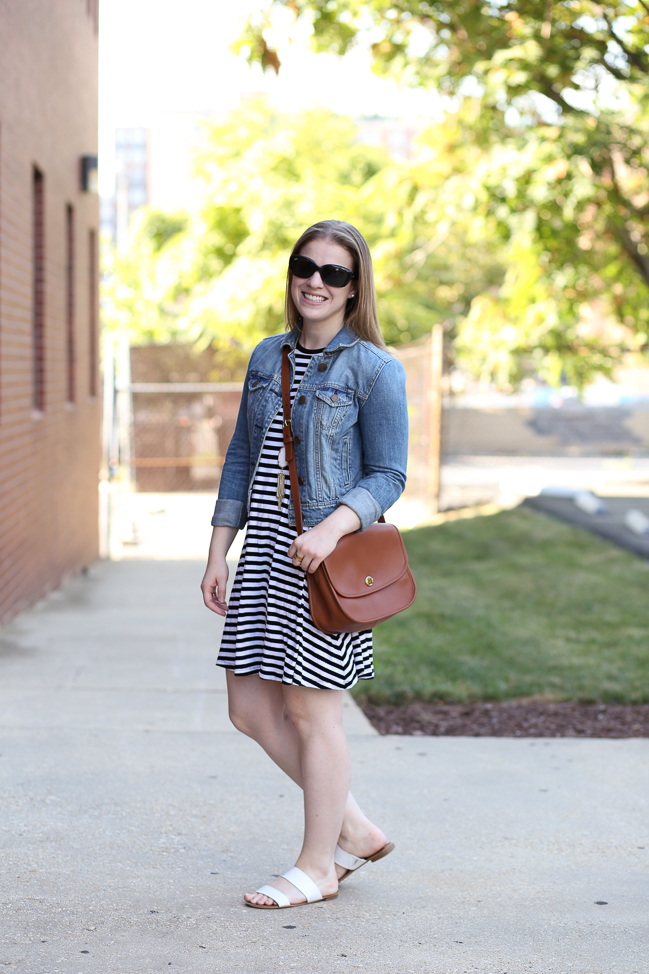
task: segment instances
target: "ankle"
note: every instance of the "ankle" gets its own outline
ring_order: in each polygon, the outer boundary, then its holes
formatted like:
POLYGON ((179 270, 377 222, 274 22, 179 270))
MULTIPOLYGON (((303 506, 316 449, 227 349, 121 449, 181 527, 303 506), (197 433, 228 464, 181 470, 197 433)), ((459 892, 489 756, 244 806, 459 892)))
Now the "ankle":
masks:
POLYGON ((347 843, 367 839, 368 837, 379 836, 383 834, 379 828, 367 819, 363 821, 347 823, 343 822, 339 839, 347 843))
POLYGON ((295 865, 312 878, 315 883, 322 888, 324 883, 324 885, 329 884, 333 881, 337 886, 337 876, 333 862, 311 859, 301 855, 295 865))
POLYGON ((358 856, 367 856, 373 854, 386 843, 387 839, 381 828, 368 821, 363 828, 342 828, 337 844, 345 851, 358 856))

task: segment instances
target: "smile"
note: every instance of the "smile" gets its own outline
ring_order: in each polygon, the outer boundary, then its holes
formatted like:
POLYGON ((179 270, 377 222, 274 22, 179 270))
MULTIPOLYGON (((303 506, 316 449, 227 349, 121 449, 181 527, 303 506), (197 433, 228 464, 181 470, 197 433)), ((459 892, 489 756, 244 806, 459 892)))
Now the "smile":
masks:
POLYGON ((321 303, 327 300, 325 296, 314 294, 307 292, 302 292, 303 298, 308 301, 317 303, 321 303))

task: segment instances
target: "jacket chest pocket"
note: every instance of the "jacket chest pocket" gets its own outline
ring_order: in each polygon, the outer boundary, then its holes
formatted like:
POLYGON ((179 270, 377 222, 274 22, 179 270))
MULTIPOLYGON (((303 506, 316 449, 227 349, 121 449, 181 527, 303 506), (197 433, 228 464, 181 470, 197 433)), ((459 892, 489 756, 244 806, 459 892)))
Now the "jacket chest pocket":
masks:
POLYGON ((315 391, 316 403, 316 422, 325 430, 334 430, 349 425, 355 415, 354 397, 346 392, 326 388, 315 391))
POLYGON ((257 373, 251 373, 248 380, 248 397, 247 414, 250 427, 254 426, 261 425, 264 411, 263 404, 269 394, 270 378, 269 376, 257 373))

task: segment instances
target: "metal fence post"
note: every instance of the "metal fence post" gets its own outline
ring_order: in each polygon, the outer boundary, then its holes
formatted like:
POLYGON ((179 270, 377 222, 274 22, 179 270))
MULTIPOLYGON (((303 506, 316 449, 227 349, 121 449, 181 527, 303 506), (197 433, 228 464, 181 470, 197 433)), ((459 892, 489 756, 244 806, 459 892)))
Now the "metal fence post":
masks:
POLYGON ((428 501, 432 515, 437 514, 439 507, 441 454, 442 444, 442 388, 443 360, 443 339, 444 333, 442 324, 435 324, 431 332, 428 393, 429 407, 428 501))
POLYGON ((112 555, 111 545, 114 502, 113 495, 113 474, 112 459, 114 455, 113 443, 115 436, 115 378, 114 337, 112 333, 108 332, 104 334, 102 364, 103 394, 102 438, 102 453, 100 487, 100 522, 101 526, 100 537, 100 557, 110 559, 112 555))

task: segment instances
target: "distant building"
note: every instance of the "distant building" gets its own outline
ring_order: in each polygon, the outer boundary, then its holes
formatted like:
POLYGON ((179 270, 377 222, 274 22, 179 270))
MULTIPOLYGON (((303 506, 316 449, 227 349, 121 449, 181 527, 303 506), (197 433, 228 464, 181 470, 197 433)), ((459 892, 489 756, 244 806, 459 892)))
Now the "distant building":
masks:
POLYGON ((115 171, 115 189, 112 195, 103 197, 101 201, 101 233, 120 245, 125 243, 131 218, 135 211, 150 202, 150 134, 146 127, 120 127, 115 130, 114 161, 115 171))
POLYGON ((124 177, 129 217, 136 209, 148 203, 148 137, 146 128, 117 128, 116 133, 115 153, 117 172, 124 177))
MULTIPOLYGON (((222 121, 226 118, 225 112, 186 110, 154 111, 146 117, 146 125, 138 127, 120 127, 115 130, 114 165, 114 189, 101 199, 102 234, 119 245, 126 242, 129 223, 135 211, 144 205, 169 212, 184 211, 192 208, 200 198, 201 184, 194 176, 194 153, 203 136, 204 123, 222 121)), ((102 167, 111 165, 106 158, 102 157, 102 167)))
POLYGON ((98 556, 97 508, 101 403, 98 352, 98 315, 97 74, 98 0, 4 0, 0 5, 0 326, 0 620, 6 619, 98 556))
POLYGON ((149 202, 149 159, 147 130, 142 127, 116 128, 115 153, 116 176, 115 189, 115 229, 114 238, 119 246, 125 242, 131 217, 135 211, 149 202))
POLYGON ((411 121, 395 118, 388 118, 377 116, 370 117, 360 117, 355 120, 357 127, 359 142, 383 148, 397 161, 410 161, 414 155, 416 137, 425 129, 431 125, 430 120, 415 120, 411 121))

